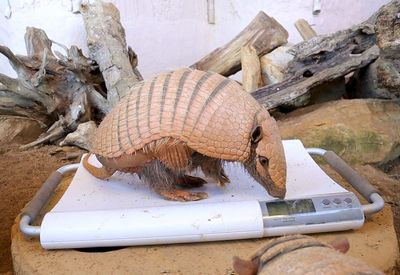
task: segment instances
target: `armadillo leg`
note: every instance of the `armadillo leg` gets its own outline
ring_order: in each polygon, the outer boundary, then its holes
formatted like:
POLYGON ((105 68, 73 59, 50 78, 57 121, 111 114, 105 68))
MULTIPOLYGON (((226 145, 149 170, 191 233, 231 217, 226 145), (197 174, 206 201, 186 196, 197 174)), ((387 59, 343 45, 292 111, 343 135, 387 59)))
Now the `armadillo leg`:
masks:
POLYGON ((193 168, 200 167, 207 178, 208 177, 209 177, 216 181, 220 186, 225 186, 225 184, 230 182, 230 181, 223 168, 223 163, 220 159, 212 158, 199 154, 195 154, 192 159, 192 165, 196 167, 193 168))
POLYGON ((169 200, 182 201, 191 201, 204 199, 208 197, 207 193, 203 192, 192 192, 181 190, 176 188, 177 183, 177 179, 180 175, 180 172, 175 172, 170 169, 166 167, 159 161, 153 161, 152 163, 146 166, 141 174, 141 179, 145 182, 156 192, 160 195, 169 200))

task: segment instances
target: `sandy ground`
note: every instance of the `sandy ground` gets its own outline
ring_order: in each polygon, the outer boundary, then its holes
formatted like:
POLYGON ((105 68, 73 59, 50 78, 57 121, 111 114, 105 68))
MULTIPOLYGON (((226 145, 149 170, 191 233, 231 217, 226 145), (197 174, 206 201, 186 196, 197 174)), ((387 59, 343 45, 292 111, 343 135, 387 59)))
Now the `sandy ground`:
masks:
MULTIPOLYGON (((69 163, 77 162, 78 158, 77 155, 83 152, 73 148, 68 148, 60 151, 60 147, 50 146, 42 147, 25 151, 20 151, 17 146, 8 145, 0 147, 0 209, 2 217, 0 225, 0 274, 12 274, 12 266, 10 250, 10 230, 15 218, 23 207, 33 196, 36 191, 50 174, 52 172, 64 164, 69 163)), ((399 180, 400 178, 400 160, 398 159, 381 168, 393 178, 399 180)), ((400 207, 398 203, 400 200, 400 192, 396 192, 397 197, 392 204, 394 212, 396 230, 399 238, 400 226, 400 207)))
POLYGON ((16 217, 27 202, 29 202, 37 190, 47 178, 49 174, 64 164, 76 162, 78 158, 67 160, 66 157, 79 152, 79 150, 72 148, 67 148, 70 150, 57 152, 60 147, 48 146, 21 152, 16 145, 9 145, 0 147, 0 211, 1 215, 0 232, 0 274, 7 273, 12 273, 12 265, 10 247, 11 243, 10 236, 10 229, 16 217))

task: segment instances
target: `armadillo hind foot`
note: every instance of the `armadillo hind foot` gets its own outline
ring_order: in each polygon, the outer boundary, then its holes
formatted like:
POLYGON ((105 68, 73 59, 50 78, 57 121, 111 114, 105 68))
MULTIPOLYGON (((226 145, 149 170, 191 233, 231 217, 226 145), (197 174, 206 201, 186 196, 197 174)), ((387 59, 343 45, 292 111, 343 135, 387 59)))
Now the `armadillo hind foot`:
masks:
POLYGON ((206 182, 201 179, 184 175, 184 171, 177 170, 173 170, 165 166, 161 161, 155 160, 146 166, 140 174, 142 180, 150 186, 150 188, 160 195, 169 200, 182 201, 191 201, 204 199, 208 197, 207 193, 203 192, 191 192, 183 190, 177 189, 176 185, 177 186, 181 185, 184 181, 202 183, 206 182))
POLYGON ((204 199, 208 198, 208 194, 205 192, 191 192, 183 190, 178 189, 174 189, 172 190, 168 190, 160 191, 159 194, 165 198, 165 199, 177 201, 195 201, 204 199))
POLYGON ((199 177, 196 177, 188 175, 184 175, 180 177, 178 177, 176 184, 177 185, 182 188, 195 188, 202 187, 205 183, 206 185, 207 181, 199 177))

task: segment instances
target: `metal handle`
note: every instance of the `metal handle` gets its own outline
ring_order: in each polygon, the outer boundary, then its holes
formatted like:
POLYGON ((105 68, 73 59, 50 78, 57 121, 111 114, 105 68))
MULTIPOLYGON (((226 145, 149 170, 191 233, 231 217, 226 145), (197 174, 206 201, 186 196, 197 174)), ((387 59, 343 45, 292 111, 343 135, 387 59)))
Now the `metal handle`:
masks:
POLYGON ((384 205, 384 201, 377 191, 366 179, 362 177, 353 169, 342 159, 336 154, 332 151, 328 151, 323 149, 317 148, 306 148, 307 152, 312 155, 317 155, 322 156, 327 163, 339 174, 349 182, 370 204, 366 205, 362 205, 363 210, 365 214, 369 214, 378 212, 383 209, 384 205))
POLYGON ((70 164, 63 166, 52 173, 42 186, 37 192, 33 198, 24 208, 21 213, 20 226, 20 230, 25 234, 31 236, 40 236, 40 226, 31 226, 30 223, 34 221, 44 206, 50 198, 59 184, 63 178, 64 174, 68 172, 77 170, 79 166, 79 162, 74 164, 70 164))

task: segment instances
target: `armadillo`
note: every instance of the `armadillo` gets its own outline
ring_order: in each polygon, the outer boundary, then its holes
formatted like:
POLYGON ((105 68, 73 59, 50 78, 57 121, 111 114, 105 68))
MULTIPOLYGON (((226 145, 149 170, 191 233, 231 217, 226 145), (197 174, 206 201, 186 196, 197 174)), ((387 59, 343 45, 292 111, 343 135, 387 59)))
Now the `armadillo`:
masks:
POLYGON ((285 274, 307 274, 311 275, 326 274, 372 274, 381 275, 383 273, 368 265, 360 260, 344 254, 348 251, 350 245, 346 237, 339 237, 328 243, 324 243, 313 237, 301 235, 289 235, 282 237, 273 239, 262 246, 251 256, 249 260, 244 260, 237 257, 233 258, 233 266, 236 273, 240 275, 285 274))
POLYGON ((187 174, 198 167, 209 177, 222 186, 230 181, 223 169, 223 162, 228 161, 241 162, 252 177, 257 181, 273 196, 283 198, 286 192, 286 165, 282 142, 276 122, 262 106, 235 81, 215 73, 189 69, 180 69, 175 71, 161 74, 148 81, 144 81, 133 88, 113 109, 100 124, 91 143, 91 153, 95 155, 103 167, 97 168, 88 162, 88 154, 83 160, 84 167, 94 176, 101 179, 107 179, 117 171, 139 174, 140 178, 149 184, 151 188, 166 199, 182 201, 205 199, 208 195, 203 192, 190 192, 183 187, 201 186, 207 181, 187 174))

